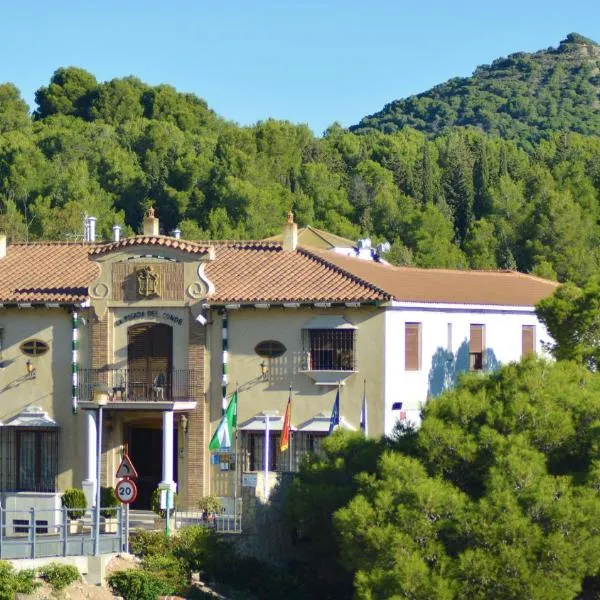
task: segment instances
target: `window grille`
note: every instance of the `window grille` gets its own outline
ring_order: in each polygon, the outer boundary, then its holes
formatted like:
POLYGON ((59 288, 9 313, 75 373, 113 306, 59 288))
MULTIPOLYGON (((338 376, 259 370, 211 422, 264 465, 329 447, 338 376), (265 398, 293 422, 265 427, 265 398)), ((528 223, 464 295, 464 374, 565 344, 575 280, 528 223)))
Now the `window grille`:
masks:
POLYGON ((56 492, 56 479, 58 472, 58 431, 28 428, 7 428, 0 428, 0 489, 6 491, 21 491, 56 492))
POLYGON ((351 371, 356 370, 355 344, 355 329, 310 329, 303 332, 303 348, 306 359, 305 370, 316 370, 351 371))

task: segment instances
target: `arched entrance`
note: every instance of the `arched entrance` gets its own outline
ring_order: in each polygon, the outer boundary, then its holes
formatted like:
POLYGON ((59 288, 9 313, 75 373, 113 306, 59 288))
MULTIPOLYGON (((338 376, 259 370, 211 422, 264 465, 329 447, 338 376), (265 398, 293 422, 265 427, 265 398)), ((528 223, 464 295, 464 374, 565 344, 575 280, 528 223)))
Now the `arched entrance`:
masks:
MULTIPOLYGON (((173 336, 172 329, 169 325, 150 323, 145 323, 132 326, 128 329, 128 366, 131 396, 141 399, 145 397, 152 398, 153 386, 158 382, 165 391, 170 389, 172 364, 172 344, 173 336)), ((161 398, 165 399, 164 390, 161 398)))

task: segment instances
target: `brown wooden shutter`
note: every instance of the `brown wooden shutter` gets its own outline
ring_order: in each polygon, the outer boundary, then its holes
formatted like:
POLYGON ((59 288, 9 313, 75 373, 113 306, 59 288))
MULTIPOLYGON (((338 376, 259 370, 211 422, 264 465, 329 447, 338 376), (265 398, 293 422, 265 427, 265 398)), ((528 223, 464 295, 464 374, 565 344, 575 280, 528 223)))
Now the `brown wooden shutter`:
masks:
POLYGON ((469 351, 471 354, 476 353, 482 353, 484 348, 484 342, 483 337, 484 325, 470 325, 470 334, 469 351))
POLYGON ((522 356, 526 356, 535 352, 535 325, 522 325, 522 356))
POLYGON ((415 371, 420 369, 420 333, 421 323, 405 323, 405 370, 410 371, 415 371))

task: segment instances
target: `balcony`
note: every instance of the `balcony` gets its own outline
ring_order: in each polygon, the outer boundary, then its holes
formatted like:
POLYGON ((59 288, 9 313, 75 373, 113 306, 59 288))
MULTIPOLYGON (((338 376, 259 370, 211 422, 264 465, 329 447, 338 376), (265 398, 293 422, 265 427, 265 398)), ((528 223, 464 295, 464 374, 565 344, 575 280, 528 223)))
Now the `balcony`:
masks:
POLYGON ((150 410, 157 409, 187 409, 194 408, 203 395, 201 370, 174 369, 164 373, 158 373, 146 370, 116 369, 103 369, 79 369, 78 395, 80 403, 84 409, 93 403, 93 390, 99 385, 108 387, 109 397, 109 408, 118 409, 128 409, 133 408, 150 410))

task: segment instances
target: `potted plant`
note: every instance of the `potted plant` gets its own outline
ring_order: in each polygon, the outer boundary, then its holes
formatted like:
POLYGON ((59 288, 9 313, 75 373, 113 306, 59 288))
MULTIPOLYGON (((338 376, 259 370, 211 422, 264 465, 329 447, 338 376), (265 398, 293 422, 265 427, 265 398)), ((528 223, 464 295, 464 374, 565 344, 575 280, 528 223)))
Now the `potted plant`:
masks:
POLYGON ((205 521, 214 522, 216 515, 222 511, 222 505, 218 497, 210 495, 204 497, 200 499, 198 505, 203 514, 203 520, 205 521))
POLYGON ((67 488, 64 492, 61 499, 61 504, 66 510, 69 523, 69 533, 73 534, 79 532, 82 527, 80 520, 84 515, 87 507, 86 497, 82 489, 78 488, 67 488))
POLYGON ((104 519, 102 526, 104 533, 115 533, 117 530, 117 521, 116 516, 117 512, 116 507, 120 504, 112 487, 101 487, 100 494, 100 508, 101 506, 100 514, 104 519))

